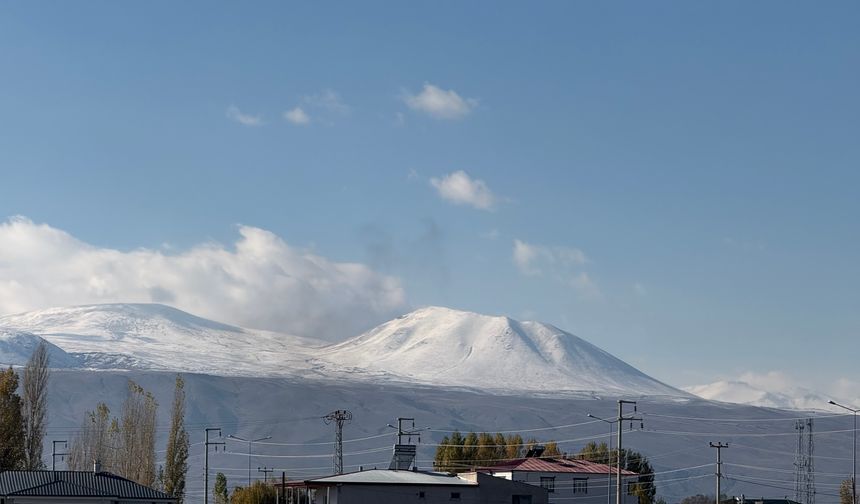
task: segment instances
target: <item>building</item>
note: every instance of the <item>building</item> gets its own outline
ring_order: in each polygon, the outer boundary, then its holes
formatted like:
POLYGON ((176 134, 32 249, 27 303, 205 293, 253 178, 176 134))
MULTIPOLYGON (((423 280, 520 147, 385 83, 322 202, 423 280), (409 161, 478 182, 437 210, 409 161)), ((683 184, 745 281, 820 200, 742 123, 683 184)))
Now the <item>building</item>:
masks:
MULTIPOLYGON (((575 502, 579 504, 615 504, 616 468, 583 460, 574 460, 558 458, 549 458, 527 457, 506 462, 496 465, 479 469, 482 472, 517 482, 522 482, 541 487, 547 490, 549 497, 549 503, 575 502)), ((622 504, 638 504, 638 498, 630 493, 629 484, 638 482, 638 474, 627 470, 622 470, 622 504)))
POLYGON ((175 504, 176 500, 166 494, 108 472, 82 471, 45 471, 0 471, 0 504, 144 504, 175 504))
POLYGON ((457 475, 413 470, 373 469, 310 480, 287 482, 284 489, 288 504, 411 504, 548 504, 548 494, 546 490, 536 486, 495 477, 485 473, 468 473, 457 475))

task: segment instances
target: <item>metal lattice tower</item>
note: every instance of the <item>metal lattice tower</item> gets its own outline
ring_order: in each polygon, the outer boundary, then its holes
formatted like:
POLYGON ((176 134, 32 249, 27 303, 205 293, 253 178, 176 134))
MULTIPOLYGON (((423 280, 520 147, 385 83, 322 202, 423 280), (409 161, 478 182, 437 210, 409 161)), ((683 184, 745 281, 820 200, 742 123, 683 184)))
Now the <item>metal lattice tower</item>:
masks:
POLYGON ((814 458, 813 460, 814 450, 813 418, 796 420, 795 427, 798 433, 795 461, 795 500, 803 504, 815 504, 814 458))
POLYGON ((352 420, 352 413, 347 410, 336 410, 323 417, 326 424, 334 423, 336 426, 335 451, 334 460, 334 470, 335 474, 343 474, 343 452, 342 443, 343 445, 342 433, 344 424, 352 420))

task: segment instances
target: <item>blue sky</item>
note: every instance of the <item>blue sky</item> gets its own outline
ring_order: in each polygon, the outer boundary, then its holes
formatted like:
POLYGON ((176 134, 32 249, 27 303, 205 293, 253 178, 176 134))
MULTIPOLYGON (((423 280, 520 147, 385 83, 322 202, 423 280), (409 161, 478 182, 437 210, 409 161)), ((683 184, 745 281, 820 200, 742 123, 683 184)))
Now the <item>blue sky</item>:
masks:
MULTIPOLYGON (((71 274, 63 296, 26 290, 63 265, 67 250, 150 251, 168 259, 207 246, 232 251, 243 229, 262 229, 291 247, 332 264, 361 263, 369 276, 395 281, 395 290, 349 277, 353 309, 374 305, 359 326, 412 306, 438 305, 555 323, 674 385, 693 385, 753 372, 779 371, 795 383, 823 388, 860 381, 854 362, 860 340, 858 204, 860 145, 860 40, 857 3, 847 2, 472 3, 345 2, 340 4, 117 2, 58 3, 6 2, 0 7, 0 217, 6 221, 6 251, 26 243, 38 250, 64 243, 57 254, 0 259, 0 311, 68 302, 77 282, 94 293, 80 300, 143 300, 133 284, 126 290, 71 274)), ((276 311, 297 301, 275 297, 265 309, 276 311)), ((160 270, 150 264, 146 283, 155 285, 160 270)), ((172 285, 188 281, 171 269, 172 285)))

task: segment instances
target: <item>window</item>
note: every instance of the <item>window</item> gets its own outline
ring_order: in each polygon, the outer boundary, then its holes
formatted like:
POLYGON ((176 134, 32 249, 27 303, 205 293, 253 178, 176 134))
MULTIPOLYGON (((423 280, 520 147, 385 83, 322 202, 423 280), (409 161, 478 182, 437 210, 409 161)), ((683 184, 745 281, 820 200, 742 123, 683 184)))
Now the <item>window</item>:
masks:
POLYGON ((460 492, 451 492, 450 496, 450 500, 455 500, 459 501, 460 499, 460 492))
POLYGON ((425 491, 419 491, 418 496, 419 499, 425 499, 425 491))
POLYGON ((573 478, 572 482, 573 494, 587 494, 587 478, 573 478))
POLYGON ((512 504, 532 504, 532 496, 528 495, 513 495, 512 498, 512 504))
POLYGON ((554 493, 555 483, 555 477, 540 477, 540 486, 545 489, 550 493, 554 493))

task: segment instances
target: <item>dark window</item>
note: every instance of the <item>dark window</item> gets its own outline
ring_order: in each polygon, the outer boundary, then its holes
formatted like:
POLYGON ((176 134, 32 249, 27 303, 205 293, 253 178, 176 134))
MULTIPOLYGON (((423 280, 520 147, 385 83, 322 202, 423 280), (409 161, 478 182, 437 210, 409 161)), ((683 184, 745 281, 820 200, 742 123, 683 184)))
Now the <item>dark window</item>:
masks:
POLYGON ((573 494, 587 494, 587 478, 574 478, 572 488, 573 486, 573 494))
POLYGON ((554 493, 555 483, 555 477, 540 477, 540 486, 545 489, 550 493, 554 493))
POLYGON ((451 500, 460 500, 460 492, 451 492, 450 497, 451 500))
POLYGON ((425 491, 419 491, 418 496, 419 499, 425 499, 425 491))

